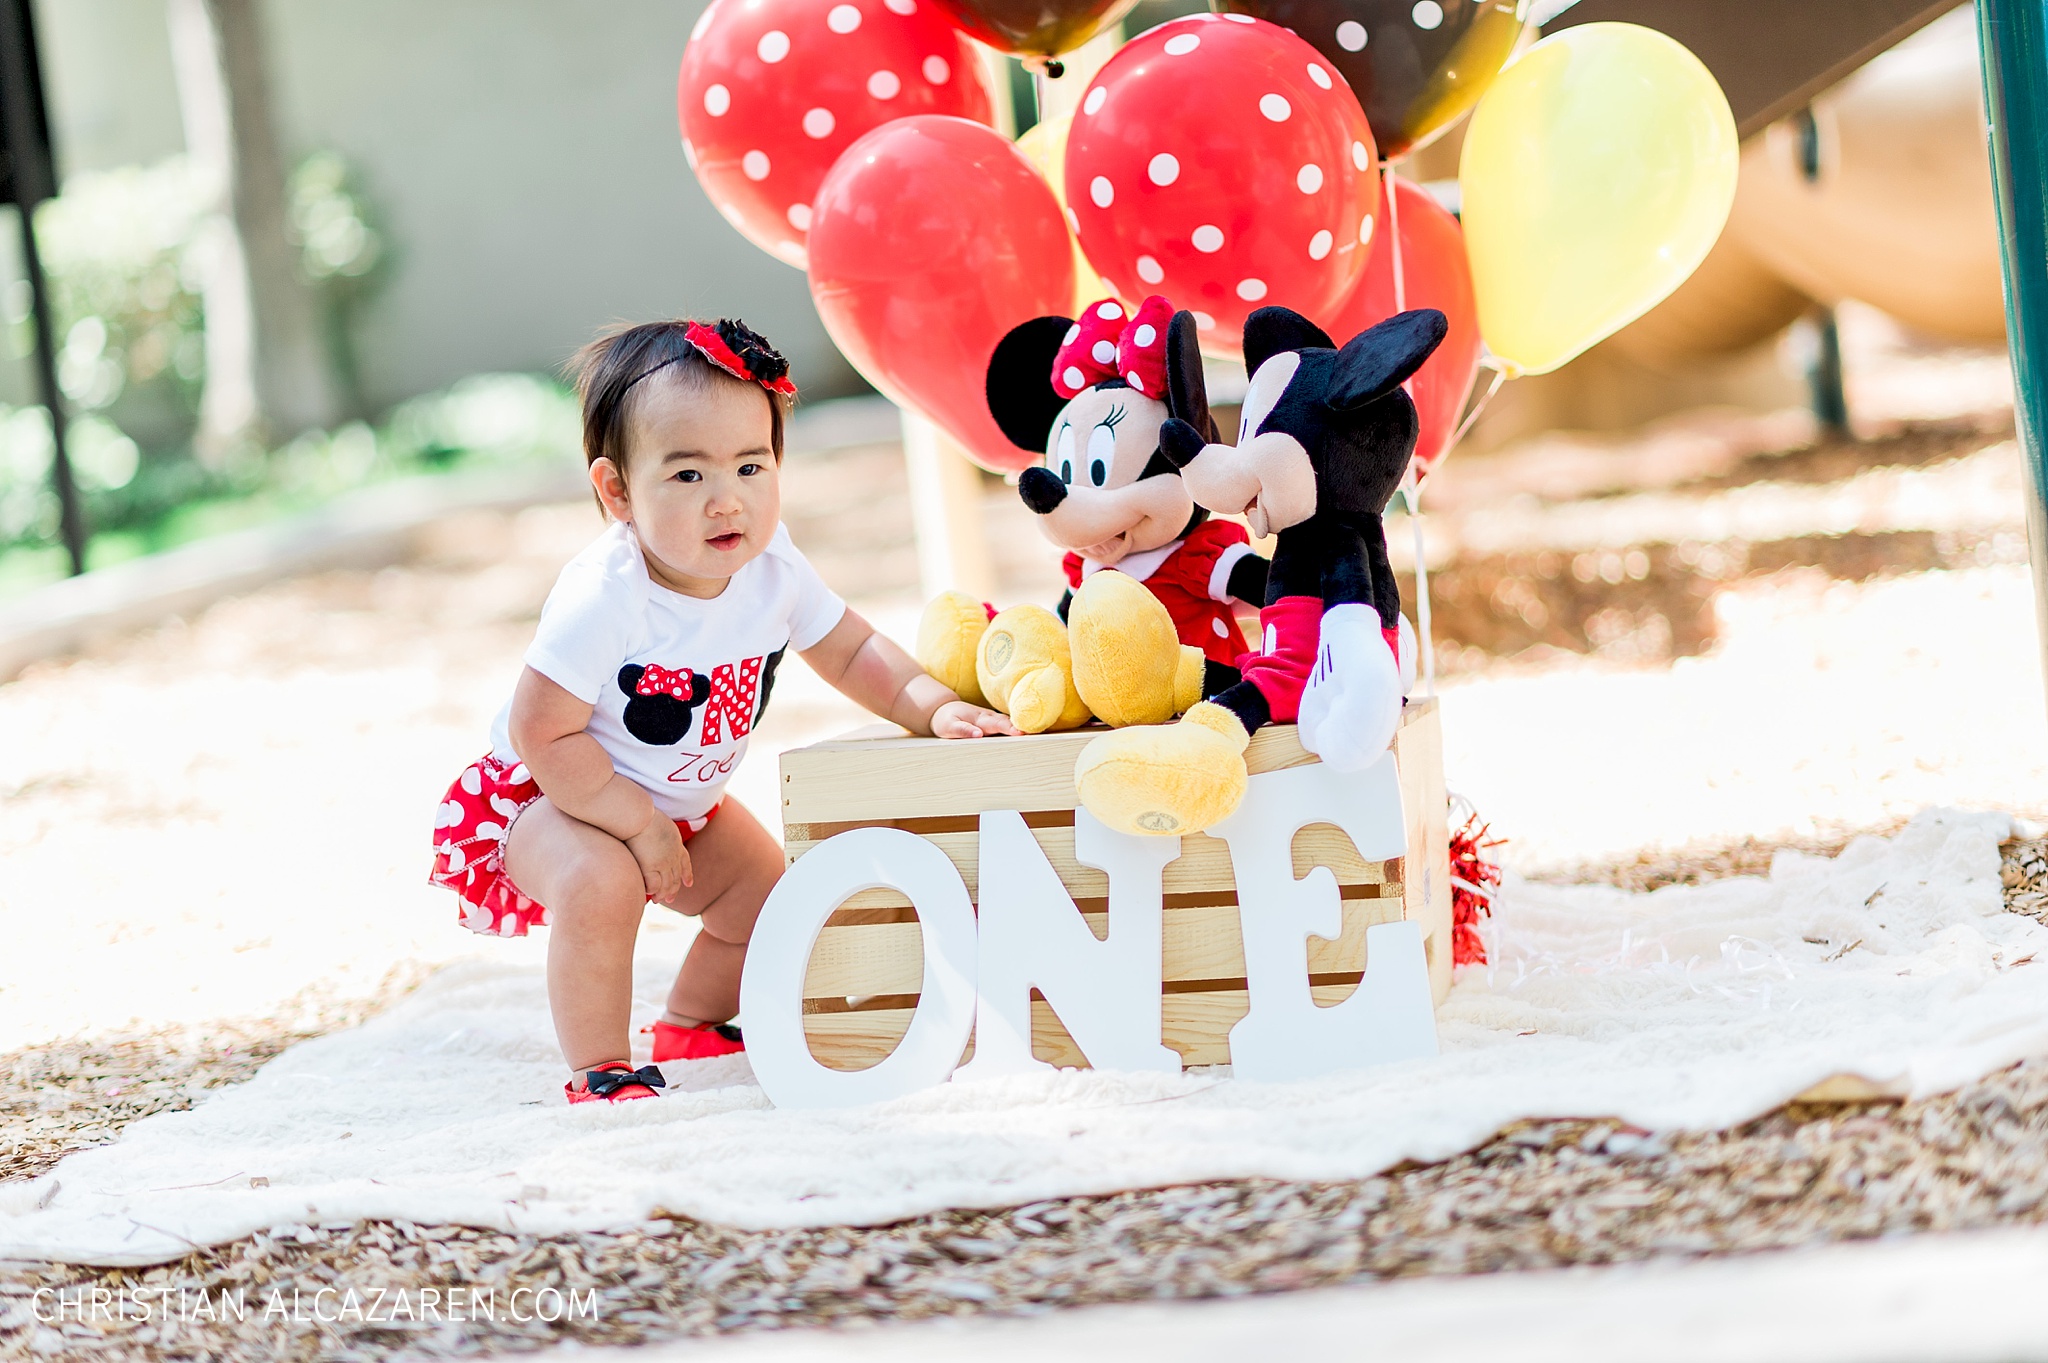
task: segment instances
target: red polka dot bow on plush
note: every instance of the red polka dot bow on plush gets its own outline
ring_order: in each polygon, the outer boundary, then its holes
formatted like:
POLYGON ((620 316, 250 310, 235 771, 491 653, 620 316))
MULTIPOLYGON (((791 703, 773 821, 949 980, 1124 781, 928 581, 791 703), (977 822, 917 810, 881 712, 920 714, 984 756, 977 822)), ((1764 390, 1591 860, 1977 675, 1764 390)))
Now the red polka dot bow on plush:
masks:
POLYGON ((694 678, 692 670, 687 668, 673 671, 651 664, 646 666, 635 686, 636 693, 641 696, 667 695, 682 701, 690 701, 694 678))
POLYGON ((1102 380, 1121 377, 1136 391, 1156 399, 1165 397, 1165 337, 1173 312, 1172 304, 1161 295, 1147 297, 1134 314, 1127 314, 1120 303, 1108 298, 1090 306, 1068 332, 1053 365, 1052 384, 1061 397, 1070 399, 1102 380))

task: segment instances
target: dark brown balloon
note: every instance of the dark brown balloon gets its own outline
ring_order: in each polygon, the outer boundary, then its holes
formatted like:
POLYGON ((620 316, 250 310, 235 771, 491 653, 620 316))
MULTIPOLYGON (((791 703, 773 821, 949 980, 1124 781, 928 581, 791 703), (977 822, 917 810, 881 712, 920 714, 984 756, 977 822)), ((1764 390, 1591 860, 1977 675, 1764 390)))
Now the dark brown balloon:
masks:
POLYGON ((1026 57, 1049 58, 1079 46, 1116 23, 1133 7, 1137 0, 933 0, 964 33, 1000 51, 1026 57))
POLYGON ((1445 128, 1472 107, 1506 62, 1523 27, 1516 0, 1209 0, 1216 10, 1251 15, 1291 29, 1324 54, 1348 80, 1366 111, 1382 157, 1395 161, 1445 128))

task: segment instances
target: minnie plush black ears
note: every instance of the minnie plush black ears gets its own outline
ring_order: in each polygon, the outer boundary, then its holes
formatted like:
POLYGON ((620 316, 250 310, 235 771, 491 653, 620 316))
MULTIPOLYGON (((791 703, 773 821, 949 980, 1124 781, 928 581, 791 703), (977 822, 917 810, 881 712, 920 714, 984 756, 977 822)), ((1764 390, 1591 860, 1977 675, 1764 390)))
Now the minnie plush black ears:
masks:
POLYGON ((1022 323, 1005 334, 992 353, 986 373, 985 392, 990 413, 1005 436, 1018 448, 1042 454, 1054 423, 1067 401, 1051 386, 1053 363, 1074 321, 1067 317, 1045 316, 1022 323))
MULTIPOLYGON (((1043 453, 1054 424, 1069 400, 1053 388, 1052 377, 1056 359, 1075 325, 1068 317, 1045 316, 1020 324, 1002 337, 991 356, 986 373, 985 393, 990 413, 1006 437, 1021 449, 1043 453)), ((1165 348, 1166 391, 1163 396, 1170 414, 1188 422, 1214 439, 1216 430, 1210 416, 1194 318, 1188 311, 1175 312, 1167 328, 1165 348)))

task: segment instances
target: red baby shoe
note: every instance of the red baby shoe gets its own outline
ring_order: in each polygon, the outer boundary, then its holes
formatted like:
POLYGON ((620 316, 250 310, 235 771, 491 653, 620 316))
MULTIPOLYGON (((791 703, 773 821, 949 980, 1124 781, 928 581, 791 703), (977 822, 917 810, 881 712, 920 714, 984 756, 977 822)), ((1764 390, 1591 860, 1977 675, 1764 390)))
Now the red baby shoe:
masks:
POLYGON ((741 1029, 724 1023, 707 1023, 686 1029, 660 1020, 641 1030, 653 1036, 653 1059, 657 1062, 698 1059, 743 1052, 745 1049, 741 1029))
POLYGON ((611 1062, 585 1073, 583 1087, 565 1084, 565 1094, 570 1104, 598 1101, 615 1102, 656 1097, 655 1090, 666 1086, 665 1079, 657 1067, 651 1064, 636 1071, 625 1062, 611 1062))

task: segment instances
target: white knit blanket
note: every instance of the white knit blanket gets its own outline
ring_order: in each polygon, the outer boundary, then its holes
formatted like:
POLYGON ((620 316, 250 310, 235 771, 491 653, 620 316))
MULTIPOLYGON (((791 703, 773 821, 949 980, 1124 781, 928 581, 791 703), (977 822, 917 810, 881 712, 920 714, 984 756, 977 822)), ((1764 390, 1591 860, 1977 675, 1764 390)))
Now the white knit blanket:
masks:
MULTIPOLYGON (((1464 970, 1438 1017, 1444 1053, 1432 1059, 1284 1085, 1237 1084, 1223 1068, 1162 1077, 1088 1071, 936 1088, 884 1105, 848 1111, 790 1112, 769 1108, 740 1057, 668 1066, 672 1087, 659 1101, 566 1107, 540 973, 530 966, 455 965, 369 1025, 293 1047, 248 1082, 187 1111, 136 1122, 117 1143, 71 1156, 49 1178, 0 1187, 0 1257, 143 1264, 281 1223, 393 1218, 541 1231, 622 1227, 662 1210, 749 1227, 885 1222, 942 1207, 1014 1205, 1048 1197, 1247 1176, 1321 1180, 1366 1176, 1400 1161, 1445 1159, 1520 1117, 1613 1116, 1648 1130, 1725 1127, 1762 1113, 1834 1074, 1855 1074, 1909 1096, 1940 1092, 2048 1047, 2048 928, 2001 910, 1997 845, 2010 829, 2005 816, 1930 809, 1893 839, 1860 839, 1833 861, 1781 853, 1770 875, 1646 893, 1509 881, 1488 934, 1494 965, 1464 970)), ((646 934, 638 973, 643 1013, 655 1011, 685 936, 667 930, 646 934)))

